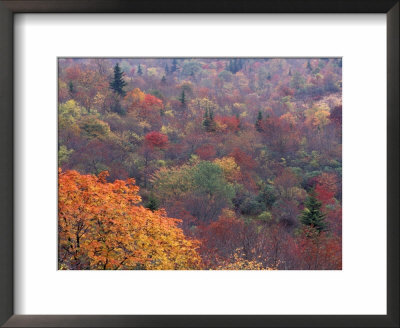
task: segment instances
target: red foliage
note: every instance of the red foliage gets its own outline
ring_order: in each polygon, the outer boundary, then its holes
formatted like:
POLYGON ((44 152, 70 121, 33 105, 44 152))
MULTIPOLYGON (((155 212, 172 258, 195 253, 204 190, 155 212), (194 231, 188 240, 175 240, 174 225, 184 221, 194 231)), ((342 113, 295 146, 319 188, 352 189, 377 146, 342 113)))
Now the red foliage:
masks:
POLYGON ((146 94, 145 97, 144 102, 146 107, 148 108, 152 108, 161 109, 163 105, 163 101, 158 98, 150 94, 146 94))
POLYGON ((278 90, 278 94, 282 97, 289 96, 293 96, 295 92, 293 89, 287 86, 283 85, 281 85, 278 90))
POLYGON ((216 266, 219 262, 228 259, 235 250, 243 245, 243 239, 245 231, 245 225, 243 221, 234 217, 228 217, 220 216, 218 220, 207 225, 202 225, 198 226, 197 237, 201 239, 202 242, 199 250, 202 255, 203 261, 210 267, 216 266))
POLYGON ((274 116, 268 118, 262 122, 262 129, 265 140, 271 147, 275 151, 283 152, 296 151, 300 142, 299 131, 287 117, 283 119, 274 116))
POLYGON ((175 200, 169 202, 167 208, 168 206, 168 214, 172 217, 179 217, 181 221, 179 225, 184 231, 186 235, 190 235, 191 233, 190 229, 192 226, 197 224, 197 218, 192 215, 185 208, 185 204, 181 201, 175 200))
POLYGON ((170 145, 169 143, 168 152, 170 157, 173 158, 179 158, 185 150, 185 145, 181 143, 171 143, 170 145))
POLYGON ((215 157, 216 153, 215 147, 209 144, 205 144, 207 145, 203 145, 197 148, 195 152, 202 160, 207 160, 211 159, 215 157))
POLYGON ((342 208, 340 204, 336 204, 333 208, 328 208, 325 210, 327 215, 326 218, 327 223, 328 221, 329 231, 337 236, 342 236, 342 208))
POLYGON ((80 68, 78 67, 80 66, 71 66, 65 69, 66 76, 68 80, 76 80, 80 77, 81 73, 82 73, 80 68))
POLYGON ((331 111, 330 116, 330 120, 335 123, 335 125, 339 128, 341 128, 342 124, 342 106, 340 105, 341 106, 337 106, 331 111))
POLYGON ((337 177, 335 174, 331 173, 322 173, 321 175, 317 177, 316 181, 316 185, 315 189, 318 200, 322 202, 325 205, 330 204, 334 202, 334 197, 337 191, 337 177))
POLYGON ((156 131, 151 131, 153 132, 149 132, 145 137, 145 139, 146 145, 153 149, 156 148, 163 149, 167 148, 168 144, 168 136, 156 131))
POLYGON ((228 155, 234 158, 236 163, 241 167, 249 169, 251 169, 255 168, 257 164, 255 160, 250 156, 245 153, 240 149, 238 148, 234 148, 234 150, 228 155))
POLYGON ((239 235, 244 226, 244 225, 243 221, 238 219, 234 217, 225 217, 221 216, 217 221, 211 223, 207 228, 216 238, 223 239, 231 238, 231 236, 239 235))
POLYGON ((227 127, 226 129, 230 131, 235 132, 239 131, 239 127, 240 123, 239 119, 235 116, 218 116, 214 119, 221 124, 226 126, 227 127))
POLYGON ((328 204, 333 202, 334 192, 330 191, 327 187, 320 184, 317 184, 315 188, 316 196, 317 194, 317 199, 323 203, 324 204, 328 204))
POLYGON ((342 247, 341 238, 335 235, 331 236, 324 232, 318 233, 313 227, 304 227, 297 239, 297 247, 296 251, 297 255, 296 257, 299 263, 297 264, 299 268, 307 270, 342 270, 342 247))
POLYGON ((274 181, 277 186, 281 186, 285 189, 288 189, 297 185, 300 181, 299 177, 295 174, 291 168, 284 168, 279 176, 274 181))
POLYGON ((241 174, 241 183, 249 190, 253 192, 256 192, 258 189, 257 185, 252 176, 251 172, 242 171, 241 174))
POLYGON ((210 91, 209 89, 205 87, 201 87, 200 89, 199 87, 198 94, 200 98, 204 98, 209 96, 210 91))

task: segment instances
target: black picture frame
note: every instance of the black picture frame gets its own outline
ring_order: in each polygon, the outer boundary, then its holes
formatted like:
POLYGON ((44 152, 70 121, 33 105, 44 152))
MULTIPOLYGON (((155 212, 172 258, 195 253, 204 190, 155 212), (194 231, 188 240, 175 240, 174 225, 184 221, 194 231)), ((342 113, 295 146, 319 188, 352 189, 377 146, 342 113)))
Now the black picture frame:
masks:
POLYGON ((196 1, 174 0, 92 0, 37 0, 0 0, 0 108, 1 112, 0 131, 0 323, 6 327, 162 327, 166 326, 185 327, 358 327, 399 327, 399 162, 399 0, 209 0, 196 1), (14 168, 13 156, 14 152, 13 137, 13 39, 14 17, 15 13, 385 13, 387 17, 387 315, 294 315, 290 316, 274 315, 231 316, 217 315, 210 316, 164 315, 119 315, 115 316, 83 315, 14 315, 13 278, 13 241, 14 190, 13 186, 14 168))

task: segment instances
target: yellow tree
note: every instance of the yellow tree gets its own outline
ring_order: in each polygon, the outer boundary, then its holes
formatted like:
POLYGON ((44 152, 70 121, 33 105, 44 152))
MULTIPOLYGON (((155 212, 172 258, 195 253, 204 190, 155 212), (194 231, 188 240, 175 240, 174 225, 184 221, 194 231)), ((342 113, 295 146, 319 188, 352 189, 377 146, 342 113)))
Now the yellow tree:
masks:
POLYGON ((214 160, 214 163, 218 165, 223 171, 224 176, 226 180, 232 183, 239 181, 242 177, 240 166, 238 166, 233 157, 224 157, 220 159, 219 158, 214 160))
POLYGON ((317 129, 320 130, 330 122, 329 118, 330 114, 329 108, 326 104, 322 104, 319 106, 314 106, 311 108, 306 110, 305 113, 306 120, 305 121, 306 125, 317 129))
POLYGON ((201 267, 201 259, 197 253, 198 241, 186 238, 182 231, 177 225, 180 220, 167 217, 164 210, 153 212, 137 204, 141 201, 134 179, 116 180, 112 183, 105 180, 109 172, 103 172, 98 175, 82 175, 75 171, 69 171, 63 172, 59 170, 59 227, 59 269, 165 269, 169 270, 184 269, 197 269, 201 267))

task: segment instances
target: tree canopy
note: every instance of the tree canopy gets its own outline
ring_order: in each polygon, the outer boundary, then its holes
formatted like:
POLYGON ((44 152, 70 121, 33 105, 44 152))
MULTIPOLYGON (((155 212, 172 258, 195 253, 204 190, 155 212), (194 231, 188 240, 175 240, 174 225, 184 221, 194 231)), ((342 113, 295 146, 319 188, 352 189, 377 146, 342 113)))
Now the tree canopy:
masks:
POLYGON ((342 67, 340 58, 59 58, 58 86, 58 164, 61 171, 59 175, 59 268, 66 269, 296 269, 341 269, 342 207, 342 67))

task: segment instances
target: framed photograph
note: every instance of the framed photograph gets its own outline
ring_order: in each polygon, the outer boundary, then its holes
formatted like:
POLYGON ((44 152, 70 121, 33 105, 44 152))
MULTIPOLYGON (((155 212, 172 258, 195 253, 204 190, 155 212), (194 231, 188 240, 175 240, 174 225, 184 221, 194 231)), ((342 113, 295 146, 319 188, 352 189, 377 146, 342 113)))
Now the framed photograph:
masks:
POLYGON ((4 327, 198 326, 333 327, 398 327, 399 198, 399 1, 249 1, 186 3, 182 1, 88 1, 4 1, 0 1, 1 87, 1 219, 0 322, 4 327))

